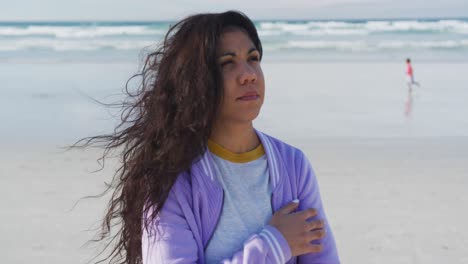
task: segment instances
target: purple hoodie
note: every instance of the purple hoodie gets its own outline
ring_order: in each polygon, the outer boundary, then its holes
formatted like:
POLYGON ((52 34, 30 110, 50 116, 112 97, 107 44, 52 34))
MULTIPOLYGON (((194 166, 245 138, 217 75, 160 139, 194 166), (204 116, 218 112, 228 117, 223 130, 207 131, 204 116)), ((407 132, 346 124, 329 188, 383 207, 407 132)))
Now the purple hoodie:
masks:
MULTIPOLYGON (((208 150, 199 161, 194 163, 189 171, 180 174, 171 190, 162 210, 155 220, 157 224, 149 233, 144 230, 142 240, 142 255, 144 264, 160 264, 205 263, 204 251, 215 230, 217 223, 222 211, 223 201, 223 190, 213 174, 215 165, 208 150)), ((315 208, 319 214, 312 219, 323 219, 326 224, 326 235, 321 241, 324 250, 319 253, 312 253, 292 258, 290 248, 284 237, 275 227, 268 225, 258 234, 254 234, 244 242, 243 248, 221 263, 253 263, 257 264, 268 263, 340 263, 333 235, 325 216, 315 175, 309 162, 302 151, 263 133, 256 131, 265 150, 272 187, 272 194, 271 201, 273 212, 275 212, 293 200, 299 199, 299 210, 310 208, 315 208)))

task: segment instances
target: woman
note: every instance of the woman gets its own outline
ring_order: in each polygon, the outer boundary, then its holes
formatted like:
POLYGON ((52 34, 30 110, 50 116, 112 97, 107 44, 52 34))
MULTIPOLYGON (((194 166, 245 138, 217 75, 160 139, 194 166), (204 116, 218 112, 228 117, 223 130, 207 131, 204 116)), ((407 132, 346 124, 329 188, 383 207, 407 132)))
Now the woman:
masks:
POLYGON ((171 27, 161 47, 149 57, 141 75, 143 80, 140 91, 133 98, 115 134, 91 138, 88 142, 104 140, 107 154, 111 149, 123 147, 123 164, 114 181, 115 190, 104 222, 103 238, 109 234, 115 220, 121 221, 116 246, 109 257, 131 263, 339 263, 334 239, 324 213, 315 176, 309 163, 301 151, 254 129, 252 122, 259 113, 265 96, 265 83, 261 68, 262 46, 253 23, 243 14, 231 11, 217 14, 201 14, 188 17, 171 27))

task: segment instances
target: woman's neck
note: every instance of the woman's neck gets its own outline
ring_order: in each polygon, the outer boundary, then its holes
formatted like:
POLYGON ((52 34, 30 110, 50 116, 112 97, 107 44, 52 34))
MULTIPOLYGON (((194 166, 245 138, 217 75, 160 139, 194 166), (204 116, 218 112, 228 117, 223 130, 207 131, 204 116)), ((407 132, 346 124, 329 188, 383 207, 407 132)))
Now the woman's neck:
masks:
POLYGON ((217 123, 213 128, 210 139, 220 145, 224 148, 232 152, 237 153, 243 153, 255 149, 260 143, 260 142, 251 122, 247 124, 236 124, 234 125, 217 123))

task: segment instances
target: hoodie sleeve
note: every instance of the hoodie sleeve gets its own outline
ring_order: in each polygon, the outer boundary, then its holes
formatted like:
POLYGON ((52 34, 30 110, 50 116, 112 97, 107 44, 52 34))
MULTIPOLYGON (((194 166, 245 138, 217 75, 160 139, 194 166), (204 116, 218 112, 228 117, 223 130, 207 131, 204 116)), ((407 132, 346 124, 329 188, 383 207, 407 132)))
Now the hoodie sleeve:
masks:
POLYGON ((149 230, 143 227, 142 238, 142 256, 143 264, 153 264, 164 263, 179 264, 198 263, 197 243, 194 235, 189 227, 183 213, 182 206, 177 202, 175 193, 171 191, 163 207, 154 221, 148 227, 149 230))
MULTIPOLYGON (((201 243, 196 237, 190 227, 190 214, 185 215, 184 212, 192 211, 188 206, 178 202, 175 194, 172 190, 160 213, 155 220, 156 225, 152 224, 150 233, 143 227, 142 248, 142 256, 143 264, 184 264, 205 263, 201 259, 204 255, 198 247, 201 243)), ((286 240, 278 230, 271 226, 266 226, 260 233, 254 234, 244 242, 242 249, 234 254, 231 258, 223 260, 221 263, 226 264, 254 263, 259 264, 280 263, 284 263, 291 258, 291 252, 286 240)))
POLYGON ((324 210, 320 195, 318 183, 314 172, 306 156, 301 152, 300 158, 296 164, 298 164, 297 169, 298 169, 299 177, 298 183, 299 189, 297 198, 300 200, 299 209, 300 210, 311 208, 315 208, 318 213, 316 217, 312 218, 313 220, 320 219, 325 221, 326 236, 318 242, 323 245, 323 251, 319 253, 311 253, 299 256, 298 259, 298 263, 319 264, 335 264, 340 262, 335 242, 330 225, 327 220, 324 210))

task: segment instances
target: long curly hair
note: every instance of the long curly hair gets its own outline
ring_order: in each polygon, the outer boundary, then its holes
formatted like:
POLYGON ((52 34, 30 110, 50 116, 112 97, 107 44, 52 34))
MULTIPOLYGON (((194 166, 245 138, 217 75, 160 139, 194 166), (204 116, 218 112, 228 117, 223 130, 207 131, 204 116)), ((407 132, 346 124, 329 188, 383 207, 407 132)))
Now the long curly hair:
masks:
POLYGON ((246 33, 262 56, 262 47, 254 24, 248 17, 237 11, 219 13, 199 14, 187 17, 170 28, 164 39, 157 49, 146 57, 142 70, 131 78, 138 77, 141 81, 136 92, 129 92, 128 81, 126 92, 128 96, 123 103, 121 121, 113 133, 80 139, 73 147, 99 146, 104 148, 101 159, 105 159, 112 152, 116 151, 120 154, 121 164, 105 193, 113 190, 97 241, 108 240, 107 245, 111 250, 100 262, 137 264, 142 263, 141 243, 143 227, 148 228, 164 205, 170 191, 180 173, 189 170, 192 164, 198 160, 206 150, 206 145, 223 96, 223 80, 217 56, 217 51, 222 33, 229 28, 239 28, 246 33))

